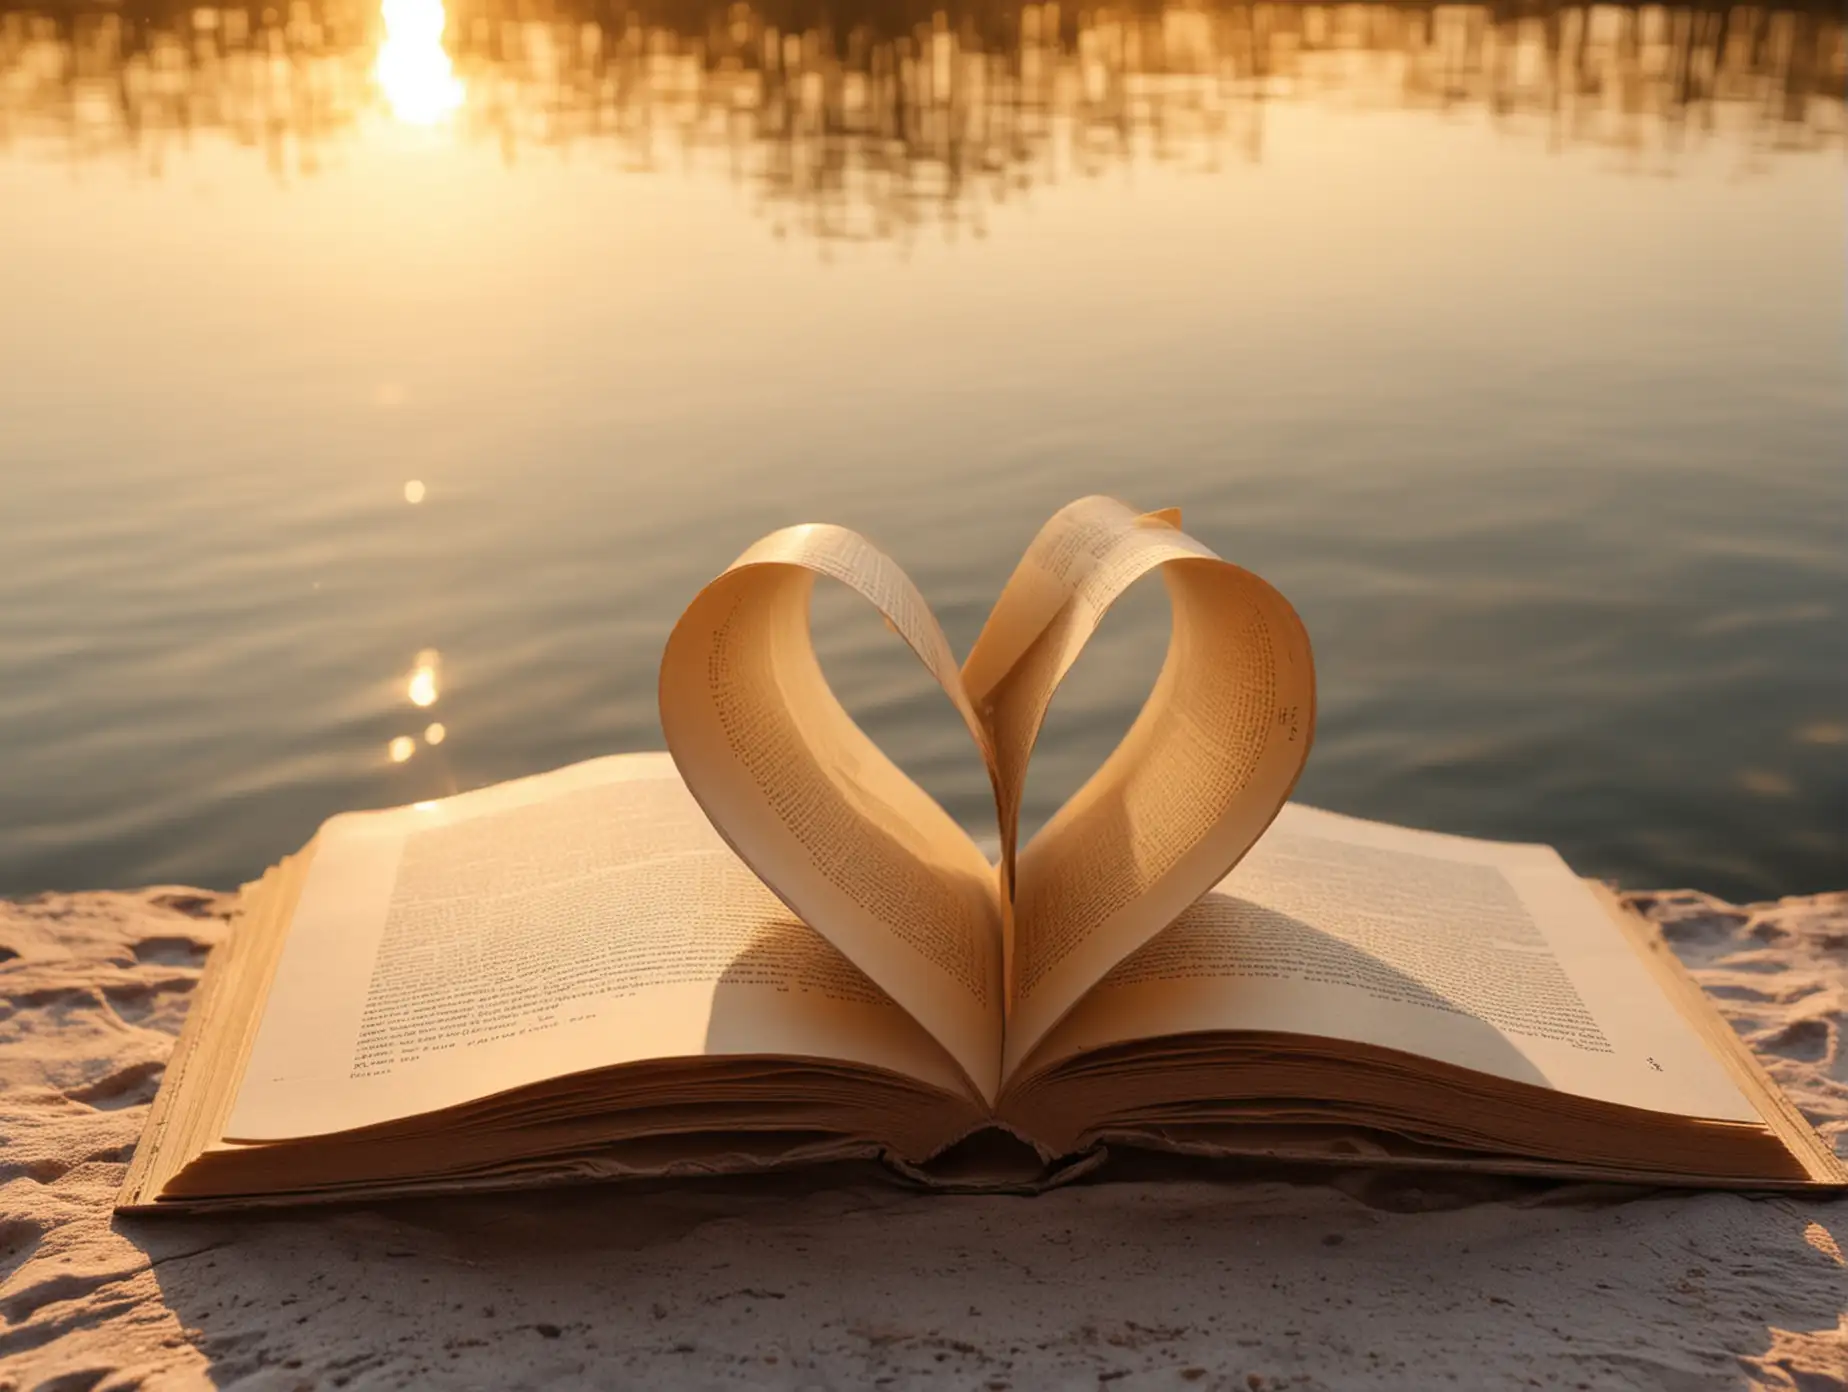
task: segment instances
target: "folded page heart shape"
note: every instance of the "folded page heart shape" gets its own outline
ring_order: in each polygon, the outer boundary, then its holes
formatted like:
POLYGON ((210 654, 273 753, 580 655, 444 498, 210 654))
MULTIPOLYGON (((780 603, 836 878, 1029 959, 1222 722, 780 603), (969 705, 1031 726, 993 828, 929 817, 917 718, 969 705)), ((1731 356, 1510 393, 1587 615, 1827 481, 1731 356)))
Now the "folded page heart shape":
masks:
POLYGON ((811 523, 760 540, 698 594, 670 634, 660 672, 660 711, 668 746, 686 783, 717 829, 767 886, 938 1039, 988 1103, 1038 1042, 1106 973, 1222 879, 1281 809, 1307 758, 1315 717, 1313 661, 1301 619, 1275 589, 1186 536, 1173 513, 1145 514, 1111 498, 1082 498, 1053 516, 1026 551, 961 669, 926 602, 895 562, 848 529, 811 523), (816 577, 836 579, 876 606, 957 708, 990 775, 1003 854, 993 866, 963 829, 865 735, 830 690, 814 650, 808 614, 816 577), (1136 580, 1160 571, 1173 615, 1167 656, 1146 703, 1118 747, 1023 850, 1016 845, 1029 757, 1054 693, 1111 605, 1136 580))

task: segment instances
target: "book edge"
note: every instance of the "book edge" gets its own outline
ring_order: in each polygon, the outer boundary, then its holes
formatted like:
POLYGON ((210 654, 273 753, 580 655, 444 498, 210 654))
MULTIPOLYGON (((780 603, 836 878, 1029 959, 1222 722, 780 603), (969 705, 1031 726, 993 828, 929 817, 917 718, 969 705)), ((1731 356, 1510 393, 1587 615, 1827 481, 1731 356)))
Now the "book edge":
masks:
POLYGON ((307 864, 312 858, 314 841, 301 851, 270 867, 258 880, 242 885, 226 937, 213 949, 190 1003, 184 1025, 169 1059, 114 1205, 116 1213, 153 1209, 165 1184, 197 1156, 195 1151, 173 1161, 173 1149, 198 1142, 188 1131, 206 1118, 201 1113, 214 1098, 204 1085, 192 1087, 198 1065, 216 1063, 236 1072, 229 1084, 233 1097, 247 1061, 252 1039, 307 864), (225 1033, 241 1023, 223 1018, 223 1006, 238 984, 240 972, 262 972, 257 1014, 234 1039, 225 1033))
POLYGON ((1656 925, 1623 900, 1617 891, 1602 881, 1587 879, 1588 887, 1670 1002, 1695 1031, 1758 1112, 1762 1120, 1808 1174, 1809 1180, 1790 1184, 1792 1188, 1848 1189, 1848 1169, 1765 1069, 1762 1062, 1726 1020, 1713 1001, 1672 952, 1656 925))
POLYGON ((191 1070, 207 1037, 218 1000, 231 973, 231 947, 234 936, 246 930, 252 894, 263 881, 244 886, 231 918, 226 938, 213 948, 189 1004, 183 1028, 165 1065, 160 1084, 143 1125, 113 1208, 116 1213, 130 1212, 153 1204, 153 1176, 166 1145, 168 1129, 176 1119, 191 1070))

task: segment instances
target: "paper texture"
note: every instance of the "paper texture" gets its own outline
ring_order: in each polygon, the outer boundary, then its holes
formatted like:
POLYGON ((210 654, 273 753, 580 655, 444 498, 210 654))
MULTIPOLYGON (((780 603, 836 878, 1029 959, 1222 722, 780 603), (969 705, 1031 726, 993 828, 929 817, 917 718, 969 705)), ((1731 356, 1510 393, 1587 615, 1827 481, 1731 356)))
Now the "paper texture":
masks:
POLYGON ((711 829, 664 754, 614 757, 417 808, 336 818, 320 836, 227 1133, 239 1141, 309 1136, 377 1124, 585 1070, 647 1060, 755 1055, 811 1057, 892 1070, 947 1091, 967 1092, 949 1058, 914 1021, 764 889, 711 829))
POLYGON ((1549 848, 1495 843, 1401 829, 1291 805, 1253 852, 1212 893, 1110 973, 1047 1041, 1030 1066, 1035 1070, 1110 1043, 1219 1031, 1298 1034, 1388 1048, 1585 1098, 1691 1117, 1756 1122, 1758 1113, 1659 989, 1587 887, 1549 848))

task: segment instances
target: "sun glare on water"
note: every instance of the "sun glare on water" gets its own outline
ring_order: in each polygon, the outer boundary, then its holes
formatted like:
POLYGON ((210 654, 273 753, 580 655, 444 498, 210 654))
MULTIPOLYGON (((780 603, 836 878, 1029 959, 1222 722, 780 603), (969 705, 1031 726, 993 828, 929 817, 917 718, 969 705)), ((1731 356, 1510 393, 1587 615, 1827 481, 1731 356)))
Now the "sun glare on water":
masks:
POLYGON ((374 73, 392 114, 407 125, 435 126, 455 112, 464 99, 464 88, 441 41, 446 21, 443 0, 382 0, 381 13, 386 34, 377 56, 374 73))

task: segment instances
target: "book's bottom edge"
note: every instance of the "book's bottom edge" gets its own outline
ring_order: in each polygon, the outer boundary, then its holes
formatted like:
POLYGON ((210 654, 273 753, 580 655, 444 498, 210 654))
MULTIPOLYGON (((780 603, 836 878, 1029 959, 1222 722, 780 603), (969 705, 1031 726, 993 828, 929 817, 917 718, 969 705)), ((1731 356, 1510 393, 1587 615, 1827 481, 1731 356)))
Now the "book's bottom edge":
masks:
POLYGON ((1286 1168, 1296 1171, 1290 1178, 1315 1178, 1315 1172, 1369 1170, 1387 1174, 1461 1177, 1476 1176, 1529 1180, 1544 1184, 1587 1183, 1623 1185, 1646 1189, 1753 1192, 1848 1192, 1848 1182, 1781 1176, 1708 1175, 1479 1153, 1453 1156, 1339 1154, 1320 1149, 1283 1146, 1242 1148, 1196 1147, 1181 1143, 1158 1146, 1117 1138, 1110 1141, 1112 1161, 1103 1171, 1106 1180, 1179 1177, 1250 1179, 1255 1169, 1266 1169, 1273 1178, 1286 1168))
POLYGON ((1740 1192, 1848 1192, 1848 1183, 1809 1179, 1712 1176, 1490 1155, 1418 1156, 1347 1153, 1315 1147, 1194 1145, 1179 1141, 1151 1144, 1147 1137, 1107 1137, 1088 1150, 1060 1158, 1031 1174, 1015 1163, 984 1171, 980 1158, 965 1156, 952 1166, 915 1163, 872 1144, 845 1148, 824 1157, 785 1158, 642 1170, 582 1160, 523 1172, 276 1193, 174 1198, 117 1205, 120 1215, 191 1214, 361 1203, 534 1190, 598 1183, 618 1184, 638 1192, 706 1184, 781 1186, 794 1178, 812 1188, 868 1183, 892 1184, 935 1195, 1035 1194, 1075 1184, 1164 1181, 1249 1182, 1265 1178, 1314 1183, 1357 1171, 1453 1178, 1484 1176, 1549 1184, 1591 1183, 1644 1189, 1721 1190, 1740 1192))

